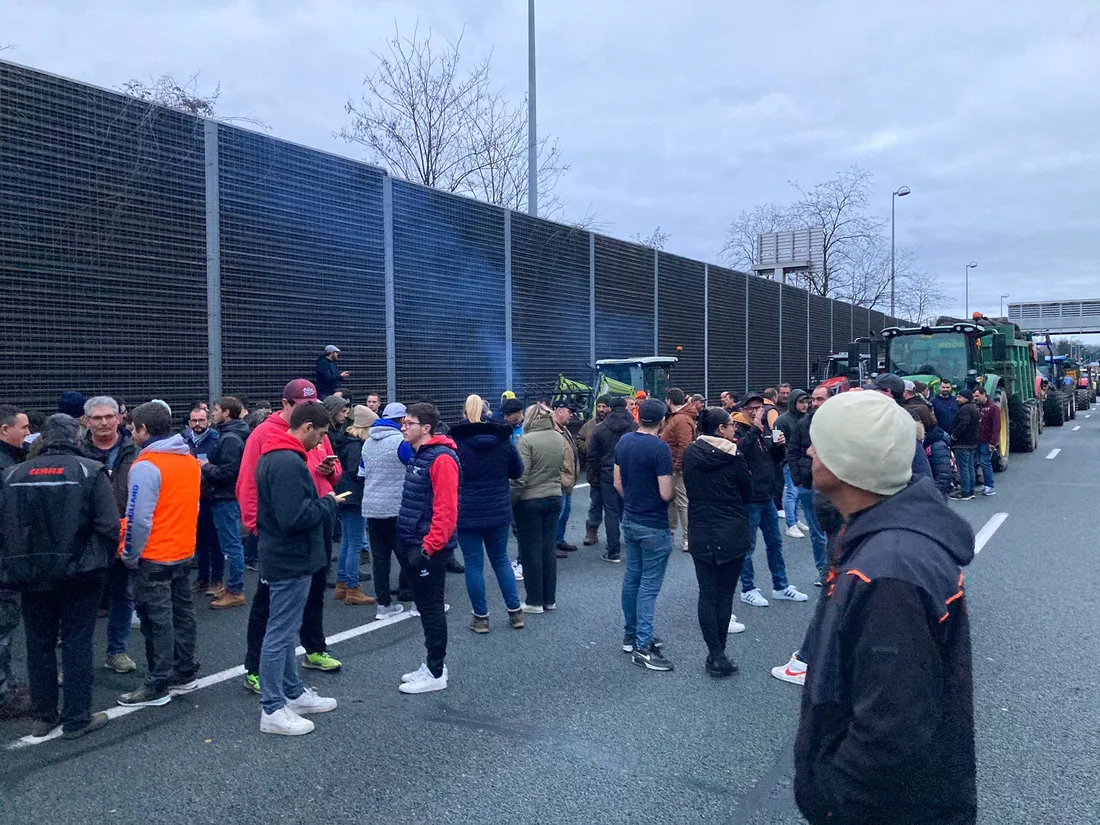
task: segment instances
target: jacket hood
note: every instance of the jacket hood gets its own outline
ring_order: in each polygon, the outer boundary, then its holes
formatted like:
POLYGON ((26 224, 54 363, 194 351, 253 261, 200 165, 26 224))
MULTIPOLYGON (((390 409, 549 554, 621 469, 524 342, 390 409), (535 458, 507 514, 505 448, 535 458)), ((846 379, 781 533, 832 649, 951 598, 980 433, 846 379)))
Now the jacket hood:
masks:
POLYGON ((737 460, 738 453, 736 444, 725 439, 709 436, 700 436, 691 445, 697 449, 699 459, 695 467, 704 472, 713 472, 720 471, 731 463, 737 460))
POLYGON ((368 436, 372 441, 379 441, 387 438, 398 437, 402 437, 400 426, 397 422, 390 419, 380 418, 371 426, 368 436))
POLYGON ((693 422, 697 419, 698 411, 692 403, 686 403, 683 407, 670 414, 669 418, 680 415, 687 417, 693 422))
POLYGON ((280 450, 288 450, 298 453, 304 460, 307 455, 304 445, 287 431, 274 432, 266 439, 261 447, 261 455, 280 450))
POLYGON ((509 425, 492 421, 473 422, 462 423, 450 429, 450 436, 456 441, 462 441, 473 449, 480 451, 490 451, 502 444, 510 442, 512 435, 512 429, 509 425))
POLYGON ((246 421, 238 419, 227 421, 227 422, 217 427, 219 433, 233 433, 238 435, 244 440, 250 433, 250 429, 246 421))
POLYGON ((145 445, 140 452, 145 453, 164 453, 182 455, 191 455, 190 447, 183 435, 177 433, 170 436, 158 439, 145 445))
POLYGON ((424 444, 421 448, 433 446, 442 446, 456 451, 457 447, 453 439, 446 435, 435 435, 424 444))
POLYGON ((943 498, 930 479, 922 477, 913 481, 903 490, 855 516, 850 520, 844 541, 845 547, 854 548, 875 533, 887 530, 900 530, 924 536, 942 546, 960 567, 973 561, 975 536, 968 522, 944 504, 943 498))
POLYGON ((803 398, 808 397, 808 393, 800 389, 796 389, 791 392, 788 401, 787 414, 796 422, 807 414, 797 410, 797 402, 803 398))
POLYGON ((635 423, 633 418, 629 412, 624 409, 622 410, 612 410, 603 421, 611 431, 617 433, 623 433, 631 429, 632 425, 635 423))
POLYGON ((926 432, 923 442, 926 446, 935 442, 948 439, 946 432, 938 425, 926 432))
POLYGON ((524 432, 534 432, 544 430, 550 430, 554 429, 553 421, 551 416, 547 415, 534 419, 529 426, 525 427, 524 432))

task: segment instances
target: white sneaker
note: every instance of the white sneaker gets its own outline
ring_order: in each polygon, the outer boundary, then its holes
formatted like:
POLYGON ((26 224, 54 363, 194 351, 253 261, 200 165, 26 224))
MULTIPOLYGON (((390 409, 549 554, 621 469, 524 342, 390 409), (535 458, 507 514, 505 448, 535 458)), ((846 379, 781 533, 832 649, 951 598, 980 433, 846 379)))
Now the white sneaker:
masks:
POLYGON ((438 691, 448 688, 448 671, 445 664, 441 677, 434 677, 424 666, 424 673, 417 673, 417 679, 399 684, 399 691, 406 694, 417 694, 438 691))
POLYGON ((807 669, 807 664, 801 661, 793 654, 790 661, 785 665, 772 668, 771 673, 773 677, 782 681, 789 682, 804 687, 807 669))
POLYGON ((551 603, 553 604, 548 604, 544 606, 544 609, 548 611, 552 611, 556 610, 556 603, 551 603))
POLYGON ((784 517, 785 519, 785 510, 781 509, 780 508, 777 512, 779 518, 783 519, 784 517))
POLYGON ((526 614, 540 614, 544 613, 544 607, 527 605, 525 602, 521 602, 521 611, 526 614))
POLYGON ((741 601, 752 606, 759 607, 766 607, 769 603, 759 589, 755 588, 747 592, 742 592, 741 597, 741 601))
POLYGON ((772 590, 773 598, 777 600, 787 600, 797 602, 803 602, 808 600, 808 596, 798 590, 793 586, 789 586, 783 590, 772 590))
POLYGON ((314 688, 306 687, 304 691, 300 696, 289 700, 286 707, 299 716, 309 714, 329 712, 337 707, 337 699, 320 697, 314 688))
MULTIPOLYGON (((414 617, 418 617, 422 614, 420 612, 416 607, 414 602, 409 611, 410 616, 414 617)), ((444 612, 447 613, 450 609, 450 605, 446 602, 444 605, 444 612)))
POLYGON ((267 733, 295 736, 307 734, 314 730, 314 725, 312 721, 300 717, 286 706, 270 714, 261 710, 260 732, 267 733))
POLYGON ((430 672, 427 667, 426 663, 422 663, 422 665, 416 670, 402 675, 401 680, 404 683, 409 683, 415 681, 425 674, 430 675, 430 672))
POLYGON ((797 521, 795 526, 796 526, 804 533, 808 533, 810 530, 809 526, 805 522, 797 521))
POLYGON ((394 602, 389 606, 385 606, 379 605, 376 609, 376 620, 382 620, 391 618, 404 612, 404 606, 399 602, 394 602))
POLYGON ((746 626, 737 620, 736 615, 731 615, 728 631, 728 633, 733 634, 744 632, 746 630, 746 626))
POLYGON ((511 565, 516 581, 524 581, 522 564, 517 561, 512 561, 511 565))
POLYGON ((132 612, 131 621, 131 628, 140 628, 141 623, 139 616, 136 609, 132 612))
POLYGON ((996 492, 994 488, 988 486, 983 489, 982 496, 995 496, 996 492))
POLYGON ((786 529, 785 533, 788 537, 795 538, 805 538, 805 535, 801 529, 796 525, 791 526, 786 529))

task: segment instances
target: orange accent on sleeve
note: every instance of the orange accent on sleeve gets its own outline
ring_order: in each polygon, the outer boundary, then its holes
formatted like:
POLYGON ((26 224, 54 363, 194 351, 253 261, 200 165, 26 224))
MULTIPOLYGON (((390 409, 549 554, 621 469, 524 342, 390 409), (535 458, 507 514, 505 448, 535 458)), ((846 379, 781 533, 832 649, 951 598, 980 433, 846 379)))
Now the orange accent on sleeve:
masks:
POLYGON ((958 580, 957 586, 960 588, 962 587, 965 575, 962 573, 960 573, 958 580))
POLYGON ((944 622, 949 618, 950 614, 951 613, 947 612, 939 619, 939 623, 943 623, 944 622))
POLYGON ((864 582, 868 584, 871 583, 871 579, 864 574, 860 571, 854 569, 846 571, 847 574, 856 576, 864 582))
POLYGON ((958 592, 946 600, 945 604, 948 605, 962 597, 963 597, 964 593, 963 589, 958 591, 958 592))

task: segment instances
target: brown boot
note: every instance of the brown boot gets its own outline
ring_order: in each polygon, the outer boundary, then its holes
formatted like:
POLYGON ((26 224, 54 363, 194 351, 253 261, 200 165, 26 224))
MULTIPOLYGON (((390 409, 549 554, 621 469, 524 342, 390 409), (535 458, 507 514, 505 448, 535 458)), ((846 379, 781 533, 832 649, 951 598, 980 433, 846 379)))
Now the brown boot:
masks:
POLYGON ((586 534, 583 543, 586 546, 591 546, 598 543, 598 527, 594 527, 590 525, 586 525, 586 534))
POLYGON ((373 605, 377 604, 377 600, 373 597, 362 592, 361 586, 352 588, 346 588, 346 592, 344 600, 346 605, 373 605))
POLYGON ((521 609, 508 611, 509 622, 512 629, 523 629, 525 625, 524 617, 521 609))
POLYGON ((489 616, 479 616, 474 614, 469 625, 469 629, 474 632, 480 634, 484 634, 489 632, 489 616))
POLYGON ((205 580, 197 580, 191 585, 191 590, 196 593, 200 592, 204 593, 210 587, 211 583, 205 580))
POLYGON ((205 592, 207 596, 215 598, 220 597, 225 591, 224 583, 220 582, 212 582, 205 592))
POLYGON ((211 601, 210 606, 213 609, 227 609, 243 605, 247 602, 243 591, 239 593, 233 593, 227 590, 223 590, 222 594, 211 601))
POLYGON ((348 590, 346 583, 347 582, 337 581, 334 591, 334 600, 344 600, 348 590))

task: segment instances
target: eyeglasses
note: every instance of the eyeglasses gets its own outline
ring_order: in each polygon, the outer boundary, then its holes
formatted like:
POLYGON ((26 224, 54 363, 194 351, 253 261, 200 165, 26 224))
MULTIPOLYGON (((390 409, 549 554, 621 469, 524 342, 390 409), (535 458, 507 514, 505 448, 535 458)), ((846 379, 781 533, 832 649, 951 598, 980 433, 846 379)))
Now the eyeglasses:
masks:
POLYGON ((416 426, 424 426, 420 422, 412 421, 405 420, 401 425, 401 429, 405 429, 410 428, 416 426))
POLYGON ((101 423, 108 422, 113 420, 117 418, 117 415, 112 413, 112 414, 92 416, 89 416, 89 418, 92 422, 101 423))

